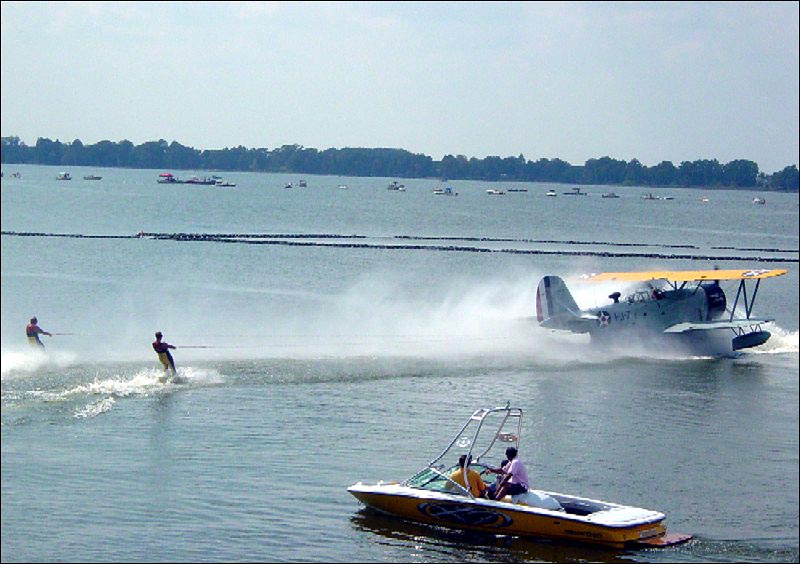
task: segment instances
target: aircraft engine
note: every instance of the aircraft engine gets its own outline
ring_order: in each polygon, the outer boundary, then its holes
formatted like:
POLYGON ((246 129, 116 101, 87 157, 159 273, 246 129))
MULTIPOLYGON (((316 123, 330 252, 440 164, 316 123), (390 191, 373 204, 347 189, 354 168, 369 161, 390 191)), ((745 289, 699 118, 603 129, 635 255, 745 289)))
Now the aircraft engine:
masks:
POLYGON ((727 303, 725 293, 716 281, 712 283, 703 283, 701 286, 705 293, 707 298, 708 308, 707 320, 711 320, 720 317, 725 311, 727 303))

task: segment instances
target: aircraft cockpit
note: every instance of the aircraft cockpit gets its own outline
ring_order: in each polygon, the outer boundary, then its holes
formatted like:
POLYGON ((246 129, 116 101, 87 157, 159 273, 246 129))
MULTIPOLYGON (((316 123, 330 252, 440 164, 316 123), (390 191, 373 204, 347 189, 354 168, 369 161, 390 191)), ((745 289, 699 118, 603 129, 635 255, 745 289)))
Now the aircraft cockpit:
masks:
POLYGON ((630 304, 654 300, 660 300, 664 298, 664 291, 658 288, 648 285, 647 287, 638 289, 630 294, 625 298, 625 301, 630 304))

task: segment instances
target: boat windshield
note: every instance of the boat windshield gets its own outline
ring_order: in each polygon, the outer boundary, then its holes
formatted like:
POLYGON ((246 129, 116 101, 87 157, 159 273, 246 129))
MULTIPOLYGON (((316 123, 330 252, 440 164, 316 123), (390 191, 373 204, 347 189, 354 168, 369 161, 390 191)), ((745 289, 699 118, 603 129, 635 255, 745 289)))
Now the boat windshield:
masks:
MULTIPOLYGON (((405 486, 431 491, 453 494, 468 495, 466 490, 459 484, 449 479, 450 475, 461 467, 454 465, 446 469, 442 467, 438 468, 429 467, 421 471, 405 482, 405 486)), ((469 467, 469 469, 481 473, 488 468, 485 464, 473 463, 469 467)), ((487 480, 486 475, 482 475, 484 482, 487 480)))
POLYGON ((451 491, 448 486, 452 482, 446 477, 450 472, 439 471, 432 468, 425 468, 407 481, 406 485, 410 487, 432 491, 447 492, 451 491))

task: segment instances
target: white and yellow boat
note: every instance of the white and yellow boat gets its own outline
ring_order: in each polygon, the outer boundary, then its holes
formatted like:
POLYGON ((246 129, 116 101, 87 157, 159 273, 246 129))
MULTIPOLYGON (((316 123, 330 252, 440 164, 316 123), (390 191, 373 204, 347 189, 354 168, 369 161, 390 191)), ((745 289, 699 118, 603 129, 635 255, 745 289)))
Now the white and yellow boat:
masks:
POLYGON ((548 491, 532 490, 520 495, 497 500, 476 497, 448 476, 460 466, 441 463, 448 455, 457 460, 459 454, 466 454, 468 462, 463 470, 472 469, 484 474, 490 466, 485 463, 493 450, 501 452, 508 446, 519 446, 522 410, 508 406, 476 410, 443 452, 418 473, 404 482, 379 482, 375 484, 356 483, 348 488, 349 492, 368 507, 404 519, 445 527, 476 530, 503 535, 535 537, 623 547, 633 546, 648 547, 669 546, 690 540, 692 535, 667 533, 664 525, 665 515, 661 512, 548 491))

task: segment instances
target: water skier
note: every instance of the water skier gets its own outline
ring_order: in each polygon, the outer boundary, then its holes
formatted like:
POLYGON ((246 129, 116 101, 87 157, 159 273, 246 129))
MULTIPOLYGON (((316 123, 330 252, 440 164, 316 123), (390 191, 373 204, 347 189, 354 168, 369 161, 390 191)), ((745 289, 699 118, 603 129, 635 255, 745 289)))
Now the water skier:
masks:
POLYGON ((26 336, 29 342, 33 346, 37 346, 43 349, 45 348, 39 337, 40 333, 48 336, 52 336, 51 333, 44 330, 38 326, 38 321, 36 317, 32 317, 29 324, 26 327, 26 336))
POLYGON ((171 372, 172 376, 176 374, 176 370, 173 357, 168 349, 176 349, 176 347, 162 340, 163 334, 160 331, 155 333, 156 340, 152 343, 152 347, 157 354, 165 372, 171 372))

